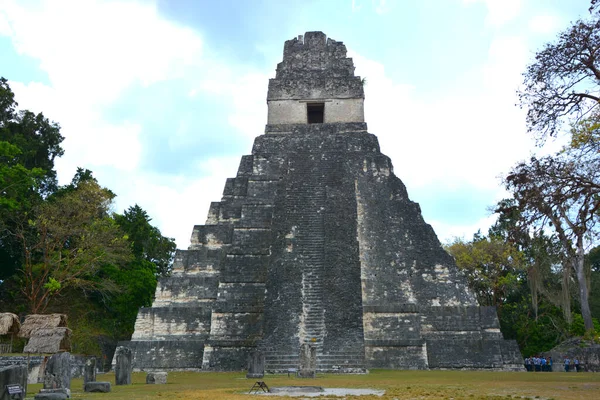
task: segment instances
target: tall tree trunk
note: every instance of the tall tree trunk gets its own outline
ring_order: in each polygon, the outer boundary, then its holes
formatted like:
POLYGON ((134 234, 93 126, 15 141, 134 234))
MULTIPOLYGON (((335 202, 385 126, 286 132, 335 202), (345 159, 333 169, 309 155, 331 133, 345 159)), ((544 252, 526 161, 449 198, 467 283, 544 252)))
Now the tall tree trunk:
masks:
POLYGON ((570 269, 570 263, 563 263, 563 273, 561 285, 560 299, 561 303, 561 307, 566 321, 570 324, 572 323, 571 299, 570 292, 570 282, 571 276, 570 269))
POLYGON ((578 240, 576 256, 573 263, 578 281, 580 299, 581 307, 581 311, 586 331, 594 328, 589 303, 589 298, 588 281, 586 278, 584 263, 584 250, 582 241, 578 240))

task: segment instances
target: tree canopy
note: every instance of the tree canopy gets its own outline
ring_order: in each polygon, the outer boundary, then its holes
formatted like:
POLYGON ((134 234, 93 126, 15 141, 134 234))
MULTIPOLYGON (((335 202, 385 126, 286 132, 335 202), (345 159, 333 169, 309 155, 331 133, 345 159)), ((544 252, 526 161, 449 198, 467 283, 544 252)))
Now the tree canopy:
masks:
POLYGON ((150 224, 151 219, 146 212, 137 204, 130 207, 121 215, 115 215, 115 219, 117 223, 126 234, 128 239, 131 243, 133 254, 136 259, 145 260, 152 263, 156 266, 157 273, 164 276, 170 272, 172 261, 176 247, 174 239, 162 236, 160 230, 150 224))
POLYGON ((110 192, 102 188, 94 180, 87 180, 79 183, 76 189, 63 194, 58 192, 47 201, 39 205, 35 211, 35 218, 28 221, 28 226, 19 227, 14 234, 22 245, 24 260, 22 268, 22 292, 28 303, 32 313, 44 312, 52 298, 70 286, 82 290, 111 291, 111 281, 94 279, 104 264, 127 262, 131 257, 128 243, 125 237, 109 214, 109 209, 113 196, 110 192), (30 233, 30 226, 35 233, 30 233))
POLYGON ((544 139, 549 136, 556 136, 564 123, 571 125, 598 114, 598 106, 600 99, 600 62, 599 58, 600 42, 600 14, 592 3, 592 16, 588 19, 581 19, 572 24, 568 29, 559 34, 557 40, 548 44, 535 54, 535 61, 528 66, 524 74, 524 88, 519 93, 521 107, 527 108, 527 123, 529 130, 537 134, 538 138, 544 139))
POLYGON ((152 225, 150 216, 138 204, 129 208, 121 215, 113 213, 112 206, 115 193, 99 184, 90 170, 79 167, 70 184, 59 186, 54 163, 63 153, 60 126, 39 114, 19 109, 7 80, 0 77, 0 306, 3 310, 17 312, 56 312, 67 313, 73 330, 73 349, 80 352, 98 354, 100 342, 130 339, 139 307, 151 305, 157 282, 157 276, 169 274, 175 250, 174 240, 163 236, 158 228, 152 225))

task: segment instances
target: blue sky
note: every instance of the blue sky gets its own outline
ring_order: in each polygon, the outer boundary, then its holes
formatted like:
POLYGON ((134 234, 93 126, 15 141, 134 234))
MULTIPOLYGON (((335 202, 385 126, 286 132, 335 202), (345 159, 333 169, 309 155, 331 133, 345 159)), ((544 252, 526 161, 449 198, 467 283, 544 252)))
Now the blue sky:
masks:
POLYGON ((323 31, 331 38, 345 43, 355 63, 357 74, 367 79, 365 108, 369 131, 379 136, 382 152, 390 157, 411 198, 420 203, 425 220, 433 225, 442 243, 456 236, 471 237, 479 228, 485 231, 493 219, 487 208, 505 196, 499 178, 517 162, 539 151, 525 130, 524 111, 515 106, 522 73, 538 49, 579 17, 587 17, 588 0, 301 0, 142 0, 134 1, 50 0, 46 1, 0 0, 0 75, 8 78, 21 107, 42 113, 61 124, 66 154, 56 163, 61 184, 69 181, 78 166, 92 170, 100 182, 117 193, 115 212, 137 203, 147 210, 164 235, 175 237, 179 248, 187 248, 193 225, 204 223, 210 201, 219 201, 226 178, 234 176, 241 156, 250 153, 253 139, 265 130, 267 85, 281 59, 284 41, 313 30, 323 31))

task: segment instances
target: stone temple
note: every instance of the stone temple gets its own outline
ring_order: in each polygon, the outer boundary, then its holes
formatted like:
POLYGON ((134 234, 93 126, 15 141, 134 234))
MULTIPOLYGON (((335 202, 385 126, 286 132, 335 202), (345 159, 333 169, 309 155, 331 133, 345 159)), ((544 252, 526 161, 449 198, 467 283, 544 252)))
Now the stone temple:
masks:
POLYGON ((432 368, 521 369, 522 360, 516 342, 502 339, 495 307, 480 307, 450 255, 445 252, 431 226, 424 221, 418 204, 410 200, 403 182, 394 175, 390 159, 381 153, 377 138, 368 132, 365 122, 363 80, 354 74, 353 60, 347 57, 345 44, 327 38, 323 32, 309 32, 285 43, 283 58, 268 86, 268 121, 264 134, 255 139, 251 155, 242 156, 236 178, 227 179, 221 201, 212 203, 205 224, 194 227, 189 248, 177 252, 172 276, 160 280, 152 307, 140 309, 131 342, 123 343, 134 350, 134 368, 146 370, 244 370, 250 353, 264 353, 266 371, 279 372, 298 367, 300 347, 305 343, 316 347, 317 371, 358 372, 369 368, 424 369, 432 368))

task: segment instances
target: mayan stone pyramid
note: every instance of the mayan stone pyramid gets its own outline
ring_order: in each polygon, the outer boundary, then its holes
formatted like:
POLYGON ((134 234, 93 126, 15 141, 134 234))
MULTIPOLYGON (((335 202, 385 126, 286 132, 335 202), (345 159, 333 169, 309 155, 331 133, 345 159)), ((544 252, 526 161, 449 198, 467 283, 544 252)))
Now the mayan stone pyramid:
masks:
POLYGON ((371 368, 415 369, 452 368, 520 369, 522 360, 516 343, 502 338, 495 307, 480 307, 451 257, 445 252, 431 226, 424 222, 418 203, 410 201, 404 184, 394 175, 390 159, 381 153, 377 138, 367 132, 363 108, 364 99, 363 82, 354 73, 353 59, 347 58, 345 44, 327 38, 322 32, 309 32, 285 43, 283 59, 268 87, 268 122, 264 134, 255 139, 251 155, 242 156, 236 178, 227 179, 221 201, 212 203, 206 223, 194 227, 189 248, 177 252, 172 276, 160 280, 152 307, 139 310, 132 341, 124 343, 134 351, 134 368, 147 370, 160 369, 244 370, 250 353, 264 354, 267 372, 279 372, 298 367, 300 349, 307 344, 316 348, 316 364, 319 371, 356 372, 371 368))

